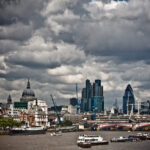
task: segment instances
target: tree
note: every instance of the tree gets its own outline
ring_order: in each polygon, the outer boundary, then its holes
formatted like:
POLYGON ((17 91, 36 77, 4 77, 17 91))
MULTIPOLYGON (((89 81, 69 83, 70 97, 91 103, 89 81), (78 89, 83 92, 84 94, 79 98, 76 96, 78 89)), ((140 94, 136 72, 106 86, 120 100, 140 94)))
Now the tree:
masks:
POLYGON ((67 120, 61 124, 63 125, 61 126, 72 126, 72 122, 73 121, 67 120))
POLYGON ((0 128, 4 129, 5 130, 7 128, 11 128, 15 126, 19 127, 20 125, 21 127, 21 122, 19 122, 15 120, 14 120, 11 118, 6 118, 0 117, 0 128))

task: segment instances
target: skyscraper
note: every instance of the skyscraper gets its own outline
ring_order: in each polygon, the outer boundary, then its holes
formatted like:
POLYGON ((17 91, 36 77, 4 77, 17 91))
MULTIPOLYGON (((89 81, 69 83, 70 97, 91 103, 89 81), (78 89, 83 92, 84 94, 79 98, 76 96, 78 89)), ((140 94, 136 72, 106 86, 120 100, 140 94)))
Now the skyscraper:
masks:
POLYGON ((87 79, 86 82, 86 87, 82 89, 81 107, 81 112, 85 112, 94 111, 96 108, 96 112, 100 112, 104 111, 104 101, 103 90, 103 86, 101 86, 101 80, 94 80, 96 81, 92 84, 94 85, 91 85, 90 80, 87 79))
POLYGON ((75 106, 79 103, 77 103, 77 98, 70 98, 70 105, 75 106))
POLYGON ((86 82, 86 87, 82 89, 82 93, 81 106, 81 111, 84 112, 88 112, 92 110, 91 107, 91 97, 92 87, 90 82, 91 81, 87 79, 86 82))
POLYGON ((129 83, 125 91, 123 98, 123 113, 126 114, 130 114, 130 113, 132 110, 132 108, 134 113, 135 109, 135 100, 133 92, 133 90, 130 84, 129 83))
POLYGON ((93 107, 96 107, 96 112, 100 112, 104 111, 104 101, 103 90, 103 86, 101 84, 101 80, 95 80, 95 83, 93 83, 93 88, 92 92, 93 90, 92 99, 92 110, 94 111, 95 108, 93 107))

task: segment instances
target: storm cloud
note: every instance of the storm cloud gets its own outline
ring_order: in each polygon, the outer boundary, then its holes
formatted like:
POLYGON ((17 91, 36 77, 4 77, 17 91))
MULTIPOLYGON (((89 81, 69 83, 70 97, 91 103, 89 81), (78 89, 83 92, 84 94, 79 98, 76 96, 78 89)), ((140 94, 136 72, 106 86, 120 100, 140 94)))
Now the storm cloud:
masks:
POLYGON ((55 94, 58 104, 68 104, 70 98, 75 96, 75 83, 79 84, 79 96, 87 78, 93 82, 96 79, 101 79, 104 86, 104 94, 106 107, 110 107, 117 97, 120 105, 122 104, 122 97, 127 84, 131 83, 137 99, 143 100, 150 99, 149 89, 150 69, 150 10, 150 0, 133 0, 125 1, 103 0, 25 0, 1 0, 0 3, 0 92, 0 100, 4 102, 7 98, 8 94, 11 94, 13 100, 19 100, 22 92, 26 85, 27 78, 31 78, 31 85, 37 97, 45 100, 49 105, 49 94, 55 94))

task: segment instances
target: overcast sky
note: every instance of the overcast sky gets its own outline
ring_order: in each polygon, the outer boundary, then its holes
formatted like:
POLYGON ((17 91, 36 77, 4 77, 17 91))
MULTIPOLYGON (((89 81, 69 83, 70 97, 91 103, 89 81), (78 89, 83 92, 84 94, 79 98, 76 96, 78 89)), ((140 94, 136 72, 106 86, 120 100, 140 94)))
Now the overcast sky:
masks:
POLYGON ((75 83, 78 83, 79 91, 79 96, 81 96, 81 91, 85 84, 85 80, 90 79, 92 83, 96 79, 100 79, 104 88, 105 107, 111 107, 117 97, 120 107, 122 104, 122 99, 125 89, 128 84, 132 86, 136 99, 143 101, 150 99, 150 0, 129 0, 129 2, 124 1, 102 0, 0 0, 0 101, 5 102, 9 94, 11 94, 13 101, 19 101, 23 91, 26 87, 27 78, 31 79, 31 86, 34 91, 37 98, 45 100, 49 106, 51 104, 50 99, 50 94, 54 94, 57 104, 68 104, 71 97, 75 96, 75 83))

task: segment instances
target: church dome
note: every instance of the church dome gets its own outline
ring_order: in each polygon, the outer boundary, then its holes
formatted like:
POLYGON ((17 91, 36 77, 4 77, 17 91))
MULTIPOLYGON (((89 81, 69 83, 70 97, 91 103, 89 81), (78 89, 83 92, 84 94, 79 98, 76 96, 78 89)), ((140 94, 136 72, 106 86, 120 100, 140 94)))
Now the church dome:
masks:
POLYGON ((35 97, 34 91, 31 89, 25 89, 22 94, 23 98, 25 96, 30 96, 35 97))
POLYGON ((27 96, 30 97, 28 96, 35 97, 34 91, 30 88, 30 81, 28 80, 27 84, 27 88, 23 91, 22 96, 23 97, 27 96))
POLYGON ((35 95, 34 91, 30 88, 30 81, 28 80, 26 89, 23 91, 22 96, 20 99, 21 102, 27 102, 32 101, 37 99, 35 96, 35 95))

